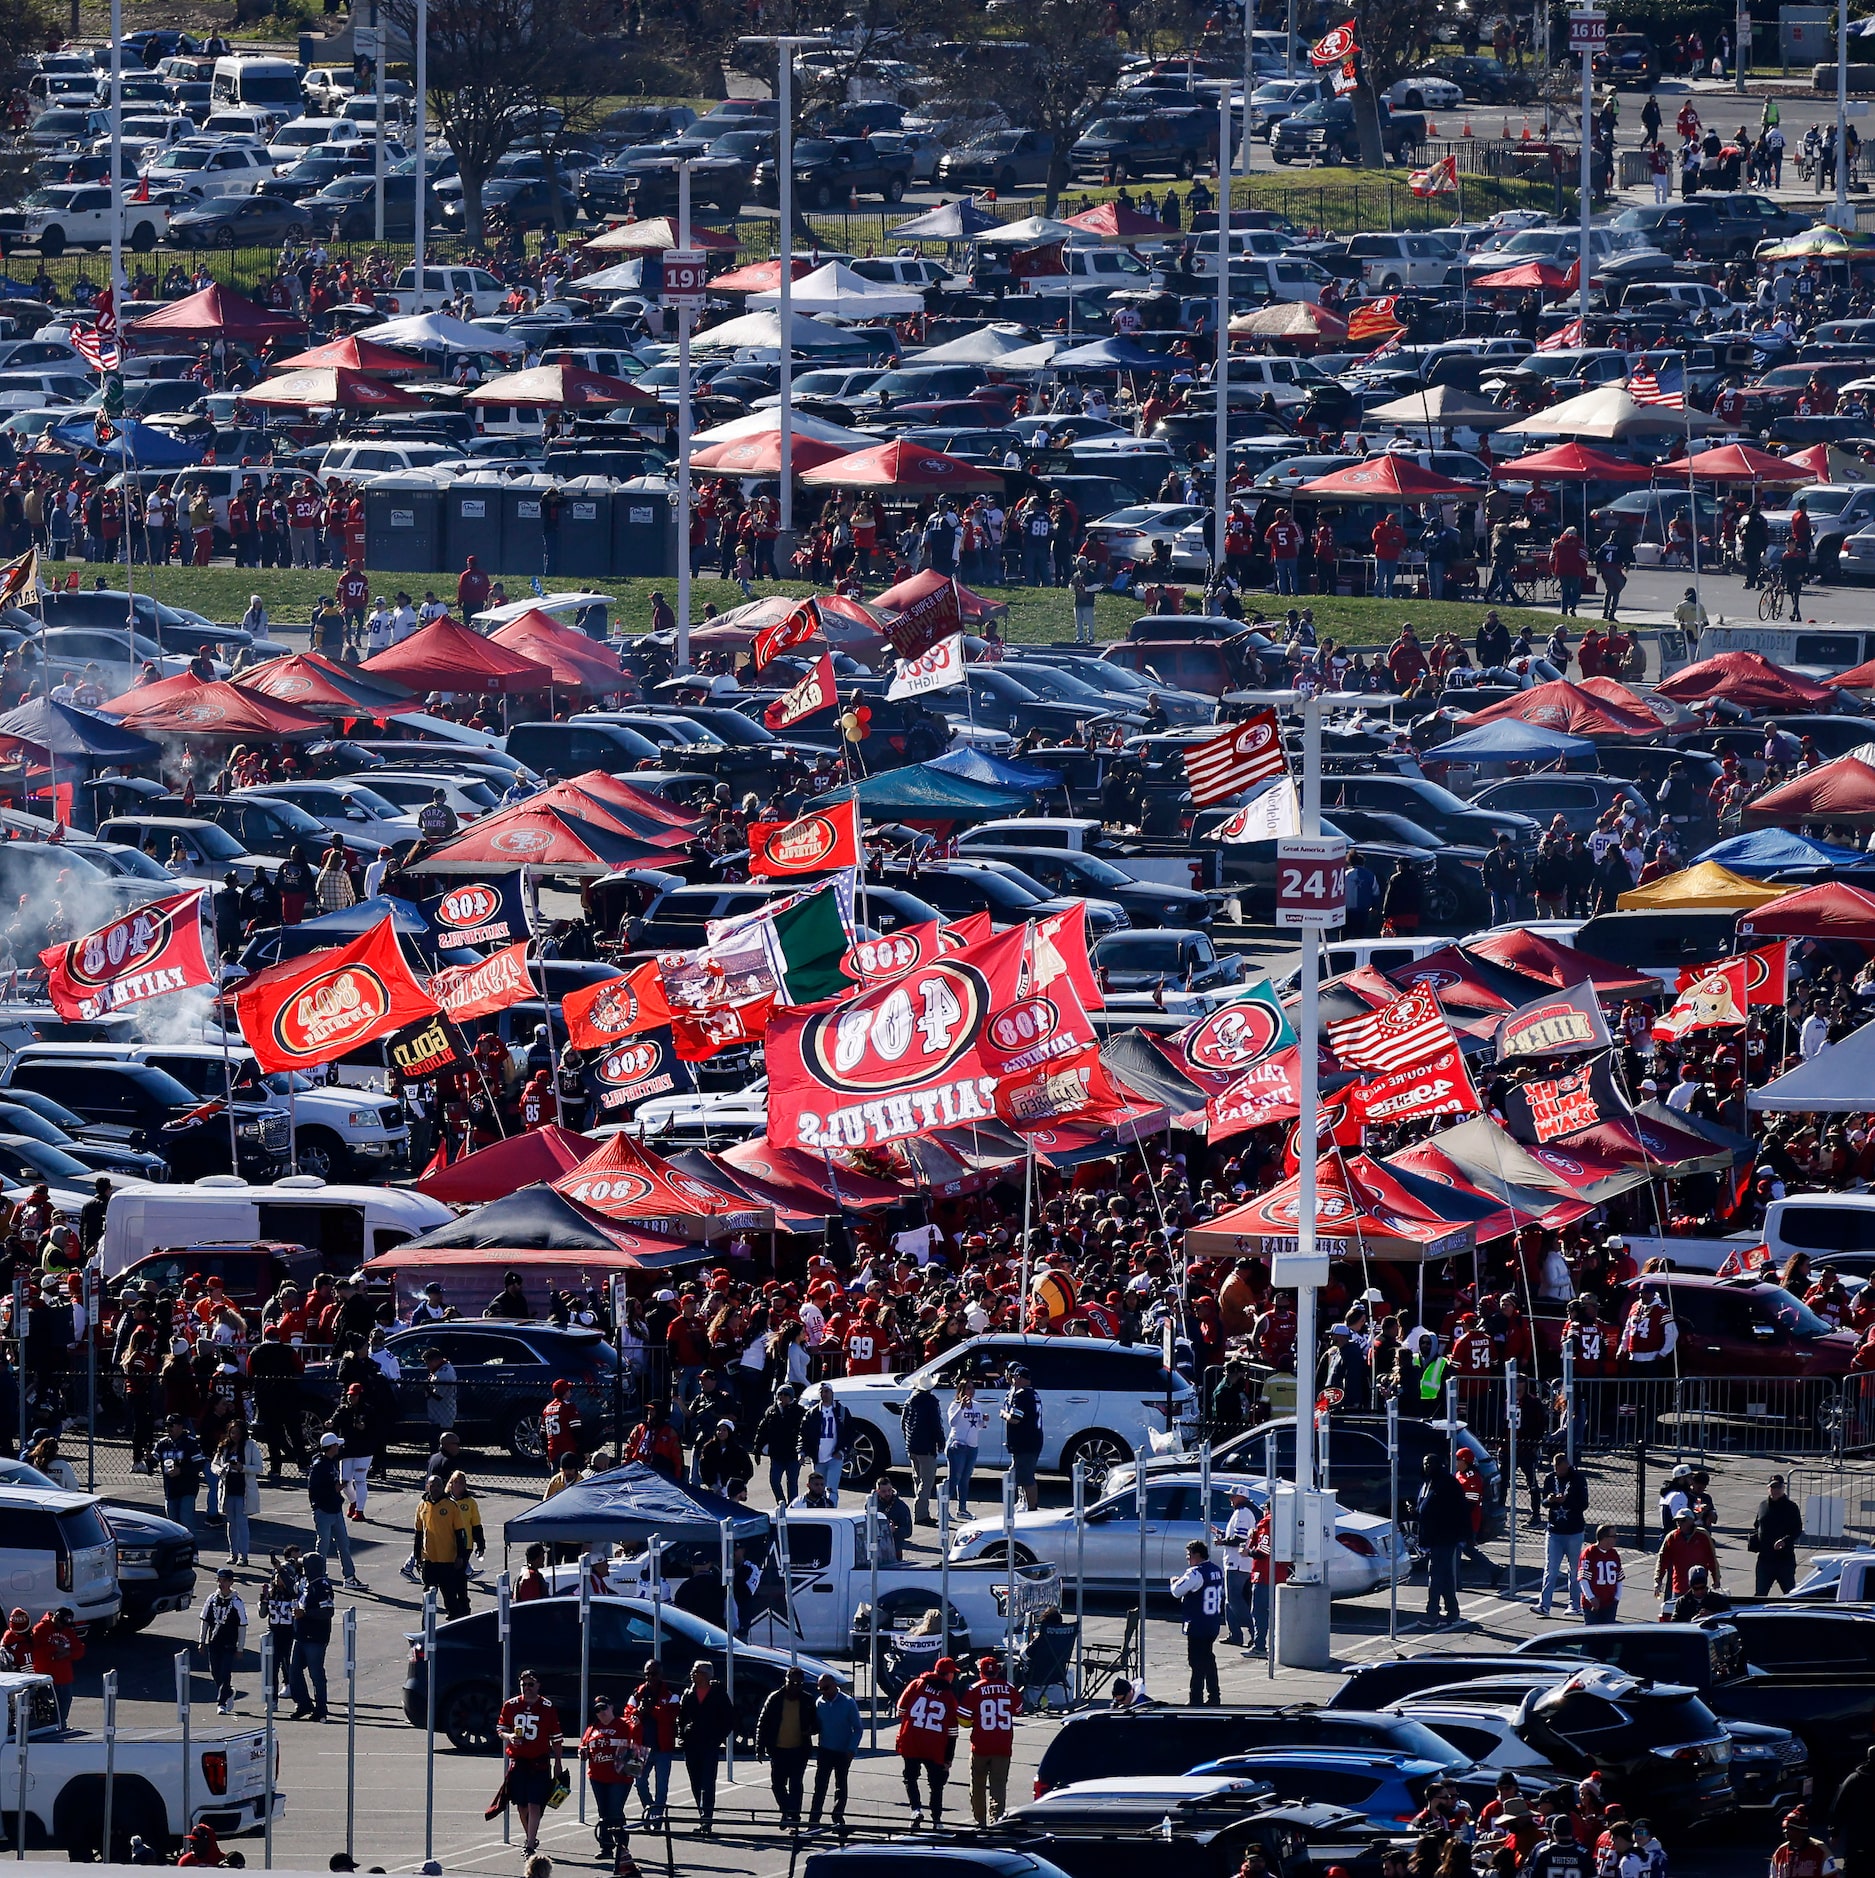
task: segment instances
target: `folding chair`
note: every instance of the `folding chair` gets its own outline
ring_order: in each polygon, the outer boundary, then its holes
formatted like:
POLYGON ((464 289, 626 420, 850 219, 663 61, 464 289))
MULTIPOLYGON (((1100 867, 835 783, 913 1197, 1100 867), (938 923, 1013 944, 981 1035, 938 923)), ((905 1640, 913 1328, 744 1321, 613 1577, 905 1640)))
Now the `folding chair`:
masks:
POLYGON ((1074 1699, 1072 1676, 1073 1653, 1080 1629, 1077 1624, 1062 1622, 1042 1625, 1031 1635, 1018 1660, 1016 1679, 1023 1692, 1025 1706, 1033 1706, 1033 1699, 1039 1693, 1041 1710, 1046 1711, 1050 1691, 1059 1688, 1064 1706, 1072 1706, 1074 1699))
POLYGON ((1123 1638, 1117 1645, 1088 1642, 1082 1646, 1081 1681, 1077 1699, 1087 1701, 1098 1695, 1111 1682, 1129 1674, 1135 1665, 1139 1638, 1140 1611, 1136 1608, 1128 1611, 1123 1638))

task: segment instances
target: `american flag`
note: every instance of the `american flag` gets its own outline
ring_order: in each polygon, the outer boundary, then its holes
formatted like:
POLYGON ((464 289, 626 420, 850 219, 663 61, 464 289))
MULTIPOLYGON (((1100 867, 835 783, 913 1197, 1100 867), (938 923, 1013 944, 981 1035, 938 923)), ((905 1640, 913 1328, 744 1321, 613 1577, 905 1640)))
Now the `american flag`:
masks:
POLYGON ((1458 187, 1455 154, 1449 154, 1428 168, 1411 171, 1410 189, 1415 196, 1428 197, 1441 193, 1455 191, 1458 187))
POLYGON ((1639 404, 1685 408, 1685 375, 1683 361, 1677 356, 1668 356, 1655 369, 1645 358, 1631 375, 1627 387, 1629 395, 1639 404))
POLYGON ((1385 295, 1358 305, 1350 315, 1346 337, 1353 342, 1386 336, 1402 330, 1403 324, 1396 315, 1398 295, 1385 295))
POLYGON ((114 333, 106 334, 91 327, 72 330, 69 336, 71 346, 95 369, 101 372, 112 372, 118 370, 121 362, 121 347, 114 333))
POLYGON ((1326 1026, 1327 1041, 1338 1059, 1346 1068, 1388 1072, 1411 1068, 1454 1046, 1453 1035, 1433 991, 1420 985, 1373 1012, 1326 1026))
POLYGON ((1287 774, 1279 724, 1273 710, 1263 710, 1184 750, 1185 769, 1195 804, 1208 807, 1231 799, 1256 782, 1287 774))
POLYGON ((1583 324, 1579 318, 1568 322, 1547 337, 1537 342, 1536 351, 1570 349, 1582 345, 1584 337, 1583 324))

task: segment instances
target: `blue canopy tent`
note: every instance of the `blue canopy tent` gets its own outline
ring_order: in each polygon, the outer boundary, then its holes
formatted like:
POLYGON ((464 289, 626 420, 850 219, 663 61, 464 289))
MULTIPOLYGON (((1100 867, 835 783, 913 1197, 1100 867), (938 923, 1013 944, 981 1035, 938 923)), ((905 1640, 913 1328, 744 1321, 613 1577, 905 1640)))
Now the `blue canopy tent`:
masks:
POLYGON ((50 427, 49 434, 66 448, 100 457, 117 466, 147 469, 171 469, 192 466, 202 462, 205 450, 133 419, 113 420, 110 440, 100 442, 95 421, 72 422, 50 427))
POLYGON ((878 773, 814 798, 811 807, 829 807, 856 795, 864 815, 874 819, 898 818, 913 821, 981 821, 1016 815, 1031 806, 1032 796, 1026 792, 993 786, 947 773, 928 763, 878 773))
POLYGON ((1150 351, 1130 338, 1112 337, 1100 339, 1056 353, 1050 363, 1052 369, 1085 369, 1101 371, 1166 371, 1173 362, 1170 353, 1150 351))
POLYGON ((1597 746, 1588 739, 1556 731, 1508 717, 1467 731, 1422 753, 1426 758, 1455 763, 1548 763, 1593 756, 1597 746))
POLYGON ((39 695, 0 718, 0 740, 13 740, 54 757, 80 763, 132 764, 150 761, 161 754, 161 745, 101 716, 39 695))
POLYGON ((505 1544, 552 1543, 644 1542, 655 1536, 665 1543, 717 1544, 723 1519, 729 1519, 735 1541, 765 1538, 771 1528, 768 1515, 703 1489, 675 1483, 648 1466, 636 1462, 587 1478, 505 1522, 505 1544))
POLYGON ((988 786, 1031 792, 1046 792, 1064 787, 1064 778, 1058 770, 1000 759, 975 749, 958 747, 927 763, 929 769, 988 786))
POLYGON ((974 199, 962 198, 955 202, 943 205, 895 225, 888 232, 892 239, 923 242, 954 242, 963 241, 998 225, 998 218, 983 208, 974 199))
POLYGON ((1737 835, 1711 846, 1694 857, 1695 862, 1711 861, 1741 875, 1766 878, 1796 869, 1853 867, 1870 859, 1859 850, 1817 841, 1785 829, 1766 827, 1737 835))

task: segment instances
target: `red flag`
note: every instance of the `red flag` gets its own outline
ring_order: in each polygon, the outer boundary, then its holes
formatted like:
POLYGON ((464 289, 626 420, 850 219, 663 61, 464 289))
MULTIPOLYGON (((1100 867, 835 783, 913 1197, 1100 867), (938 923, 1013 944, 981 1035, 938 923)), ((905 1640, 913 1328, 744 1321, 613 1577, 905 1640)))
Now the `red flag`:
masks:
POLYGON ((570 1043, 580 1050, 598 1049, 672 1020, 657 960, 648 961, 624 976, 567 993, 560 1003, 570 1043))
POLYGON ((1400 295, 1388 294, 1357 305, 1350 314, 1346 338, 1355 343, 1392 335, 1404 330, 1403 322, 1395 314, 1400 295))
POLYGON ((901 660, 915 659, 939 641, 960 631, 963 625, 956 581, 952 579, 915 602, 879 628, 901 660))
POLYGON ((140 178, 138 189, 130 196, 129 201, 140 203, 147 203, 150 199, 150 185, 147 174, 140 178))
POLYGON ((215 983, 202 930, 208 890, 199 889, 142 905, 105 926, 64 945, 48 948, 38 955, 47 972, 47 991, 62 1019, 82 1021, 177 991, 215 983))
MULTIPOLYGON (((1327 1145, 1342 1148, 1360 1148, 1363 1140, 1363 1127, 1360 1117, 1354 1113, 1349 1097, 1352 1091, 1318 1101, 1317 1144, 1318 1155, 1327 1145)), ((1288 1131, 1285 1142, 1284 1159, 1284 1177, 1293 1177, 1300 1169, 1299 1155, 1300 1119, 1299 1115, 1288 1131)))
POLYGON ((841 961, 843 969, 855 980, 867 986, 894 980, 947 952, 960 951, 967 942, 937 920, 899 929, 875 939, 858 939, 841 961))
POLYGON ((1430 1062, 1454 1042, 1440 1003, 1431 989, 1421 984, 1367 1015, 1326 1025, 1327 1040, 1344 1067, 1389 1073, 1430 1062))
POLYGON ((1578 254, 1557 290, 1560 295, 1579 290, 1581 279, 1581 258, 1578 254))
POLYGON ((1090 960, 1086 935, 1086 903, 1078 902, 1069 910, 1034 922, 1033 968, 1035 989, 1046 991, 1059 975, 1065 974, 1086 1010, 1104 1009, 1104 1001, 1090 960))
POLYGON ((404 960, 389 916, 344 948, 331 948, 267 969, 242 985, 235 995, 238 1023, 263 1072, 311 1068, 337 1059, 370 1042, 392 1034, 439 1008, 404 960))
POLYGON ((822 710, 833 708, 837 702, 837 687, 830 653, 823 652, 816 664, 794 688, 769 704, 764 713, 764 723, 769 730, 779 732, 791 727, 822 710))
POLYGON ((1454 1043, 1432 1057, 1390 1073, 1366 1079, 1348 1093, 1348 1113, 1359 1122, 1368 1125, 1387 1125, 1436 1115, 1477 1113, 1482 1107, 1459 1048, 1454 1043))
POLYGON ((753 662, 758 672, 779 655, 822 634, 822 623, 817 601, 810 597, 779 620, 757 632, 752 648, 753 662))
POLYGON ((861 865, 858 802, 852 799, 827 809, 810 811, 792 822, 752 822, 748 829, 750 848, 748 871, 753 878, 808 874, 861 865))
POLYGON ((1240 723, 1228 725, 1205 741, 1187 746, 1182 755, 1194 802, 1201 806, 1211 806, 1231 799, 1258 781, 1287 774, 1279 724, 1273 710, 1261 710, 1240 723))
POLYGON ((1113 1081, 1094 1046, 1090 1046, 1071 1057, 1041 1065, 1024 1075, 1004 1081, 995 1092, 996 1116, 1017 1131, 1069 1121, 1098 1127, 1128 1108, 1126 1097, 1113 1081))
POLYGON ((1750 970, 1747 960, 1741 956, 1709 969, 1683 990, 1672 1007, 1652 1026, 1651 1034, 1656 1040, 1674 1041, 1694 1030, 1742 1028, 1747 1021, 1750 1000, 1748 986, 1750 970))
MULTIPOLYGON (((1746 967, 1745 981, 1746 1001, 1750 1006, 1783 1006, 1787 1001, 1788 941, 1780 941, 1741 955, 1746 967)), ((1735 961, 1721 960, 1696 967, 1682 969, 1676 981, 1676 991, 1683 993, 1710 974, 1730 967, 1735 961)))
POLYGON ((475 963, 436 972, 429 981, 430 995, 452 1021, 460 1023, 490 1015, 540 993, 528 972, 526 940, 518 940, 475 963))

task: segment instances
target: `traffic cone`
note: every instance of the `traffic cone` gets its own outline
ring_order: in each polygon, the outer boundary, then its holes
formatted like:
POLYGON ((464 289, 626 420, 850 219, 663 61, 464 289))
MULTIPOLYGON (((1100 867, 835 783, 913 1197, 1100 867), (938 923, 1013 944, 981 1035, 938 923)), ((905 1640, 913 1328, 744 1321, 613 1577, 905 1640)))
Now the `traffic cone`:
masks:
POLYGON ((1525 142, 1530 141, 1532 134, 1527 117, 1523 123, 1520 140, 1525 142))
POLYGON ((848 210, 855 213, 859 207, 857 190, 856 185, 849 188, 848 210))
POLYGON ((1474 134, 1473 128, 1468 118, 1464 122, 1461 136, 1465 139, 1469 139, 1473 138, 1474 134))
POLYGON ((1427 125, 1427 138, 1433 140, 1438 139, 1440 134, 1436 124, 1436 120, 1429 118, 1427 125))
POLYGON ((1500 135, 1501 139, 1508 141, 1511 136, 1508 120, 1506 117, 1502 122, 1500 135))

